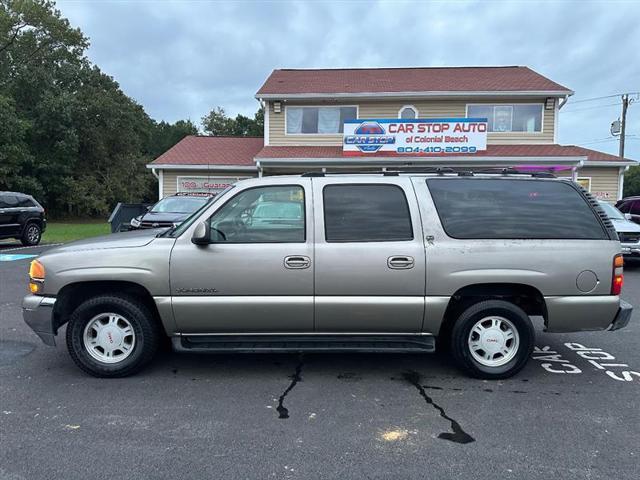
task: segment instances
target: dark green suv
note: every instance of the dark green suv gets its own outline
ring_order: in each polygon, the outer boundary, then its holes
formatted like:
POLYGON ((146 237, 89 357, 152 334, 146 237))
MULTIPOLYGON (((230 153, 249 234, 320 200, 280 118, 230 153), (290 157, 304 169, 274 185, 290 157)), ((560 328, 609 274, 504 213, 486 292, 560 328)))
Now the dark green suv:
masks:
POLYGON ((32 196, 21 193, 11 192, 0 192, 0 239, 13 238, 20 240, 23 245, 28 246, 36 245, 40 243, 41 237, 46 228, 45 210, 32 196))

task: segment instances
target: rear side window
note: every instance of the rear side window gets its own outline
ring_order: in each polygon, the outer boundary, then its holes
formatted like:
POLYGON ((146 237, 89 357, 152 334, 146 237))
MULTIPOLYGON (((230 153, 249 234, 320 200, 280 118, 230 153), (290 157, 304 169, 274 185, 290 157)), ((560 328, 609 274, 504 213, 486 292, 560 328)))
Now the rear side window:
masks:
POLYGON ((608 239, 607 235, 593 211, 580 194, 572 186, 562 182, 507 179, 431 179, 427 182, 446 233, 452 237, 462 239, 608 239))
POLYGON ((27 197, 18 197, 18 206, 20 207, 27 208, 34 207, 36 206, 34 202, 32 200, 27 197))
POLYGON ((400 187, 393 185, 371 184, 342 184, 325 186, 323 192, 325 227, 325 238, 327 242, 371 242, 402 241, 413 240, 413 235, 409 210, 404 192, 400 187))

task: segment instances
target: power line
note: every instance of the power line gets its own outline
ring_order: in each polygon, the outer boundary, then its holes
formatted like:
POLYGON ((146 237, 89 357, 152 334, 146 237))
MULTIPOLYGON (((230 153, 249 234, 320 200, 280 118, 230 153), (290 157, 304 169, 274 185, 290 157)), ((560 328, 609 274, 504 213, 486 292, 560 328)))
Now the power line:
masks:
POLYGON ((621 102, 615 102, 617 103, 612 103, 608 104, 582 108, 566 110, 560 110, 561 113, 570 113, 582 111, 589 110, 604 108, 612 106, 618 106, 622 104, 621 102))
POLYGON ((627 94, 628 95, 640 95, 640 92, 629 92, 625 93, 619 93, 605 96, 595 97, 579 100, 578 100, 567 102, 572 104, 585 102, 597 100, 610 98, 617 97, 627 94))

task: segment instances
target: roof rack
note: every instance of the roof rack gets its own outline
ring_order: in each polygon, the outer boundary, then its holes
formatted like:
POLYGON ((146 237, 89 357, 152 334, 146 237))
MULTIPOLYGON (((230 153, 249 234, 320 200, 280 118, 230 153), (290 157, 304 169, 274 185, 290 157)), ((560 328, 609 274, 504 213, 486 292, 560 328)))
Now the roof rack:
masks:
POLYGON ((555 174, 548 172, 534 172, 522 171, 512 168, 500 168, 500 167, 477 170, 455 170, 450 167, 393 167, 393 169, 384 168, 379 170, 365 170, 322 172, 306 172, 301 175, 303 177, 322 177, 336 175, 354 175, 379 174, 385 176, 397 176, 401 174, 418 173, 425 173, 441 175, 445 175, 470 176, 487 174, 500 175, 517 175, 528 176, 536 178, 556 178, 555 174))

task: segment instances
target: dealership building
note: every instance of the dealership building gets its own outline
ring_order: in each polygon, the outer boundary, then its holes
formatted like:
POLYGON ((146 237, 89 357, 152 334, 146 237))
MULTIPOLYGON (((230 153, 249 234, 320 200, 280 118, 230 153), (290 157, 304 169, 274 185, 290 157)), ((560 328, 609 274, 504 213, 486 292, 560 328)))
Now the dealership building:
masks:
POLYGON ((274 70, 254 96, 265 108, 264 137, 224 137, 188 136, 147 166, 159 179, 160 198, 180 192, 217 192, 239 179, 264 175, 347 170, 392 169, 400 167, 447 167, 464 170, 478 170, 511 167, 518 170, 553 172, 556 176, 573 178, 598 198, 613 202, 622 197, 624 171, 638 162, 578 146, 558 144, 559 111, 574 92, 526 67, 468 67, 274 70))

